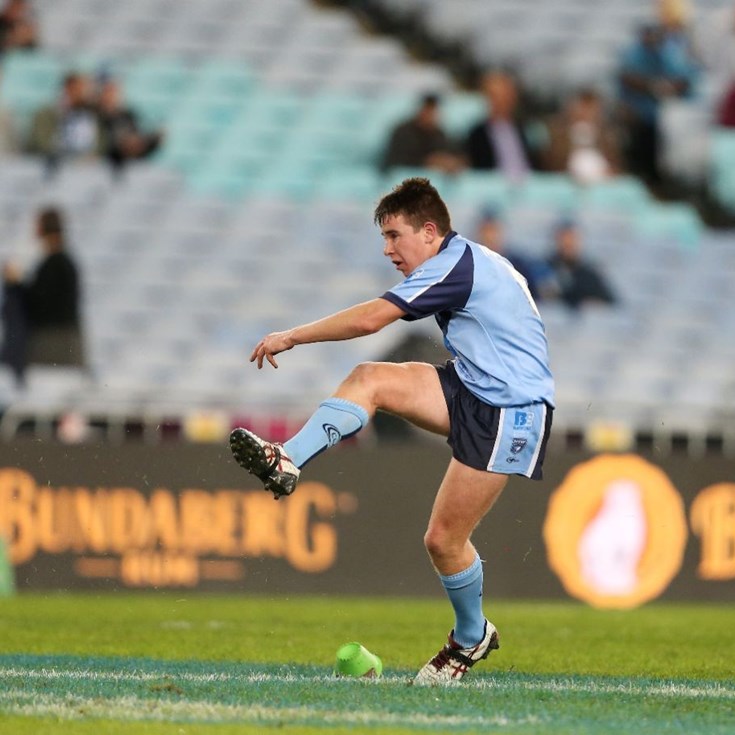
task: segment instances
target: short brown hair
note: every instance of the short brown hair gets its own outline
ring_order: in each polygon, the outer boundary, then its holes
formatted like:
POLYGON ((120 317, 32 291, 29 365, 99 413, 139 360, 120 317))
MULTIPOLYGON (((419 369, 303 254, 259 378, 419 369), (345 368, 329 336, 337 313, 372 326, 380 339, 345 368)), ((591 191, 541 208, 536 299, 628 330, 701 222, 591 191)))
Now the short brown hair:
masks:
POLYGON ((450 216, 447 208, 436 189, 427 178, 416 177, 404 180, 380 200, 374 212, 374 223, 380 227, 388 217, 393 216, 403 215, 406 221, 417 231, 428 221, 435 223, 440 234, 445 234, 451 230, 450 216))
POLYGON ((37 215, 40 232, 44 235, 57 235, 62 236, 64 232, 63 217, 60 211, 53 207, 47 207, 40 210, 37 215))

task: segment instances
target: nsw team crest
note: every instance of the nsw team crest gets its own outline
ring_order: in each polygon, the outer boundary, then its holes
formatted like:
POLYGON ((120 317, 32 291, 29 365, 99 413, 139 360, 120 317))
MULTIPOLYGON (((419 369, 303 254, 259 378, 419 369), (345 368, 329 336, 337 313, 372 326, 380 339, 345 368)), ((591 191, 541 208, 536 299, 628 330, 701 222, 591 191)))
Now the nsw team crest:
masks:
POLYGON ((526 447, 528 440, 524 438, 512 438, 511 449, 512 454, 518 454, 526 447))

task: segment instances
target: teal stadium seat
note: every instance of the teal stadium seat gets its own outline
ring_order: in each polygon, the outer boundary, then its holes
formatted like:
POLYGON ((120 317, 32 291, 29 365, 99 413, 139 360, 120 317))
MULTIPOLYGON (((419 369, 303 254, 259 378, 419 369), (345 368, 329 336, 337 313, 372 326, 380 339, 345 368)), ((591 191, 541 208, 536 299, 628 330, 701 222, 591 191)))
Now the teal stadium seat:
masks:
POLYGON ((462 173, 453 180, 452 191, 448 193, 447 197, 468 206, 473 206, 479 210, 488 207, 492 207, 502 212, 509 206, 511 195, 510 187, 506 178, 497 172, 487 171, 477 171, 471 170, 462 173))
POLYGON ((245 62, 222 59, 208 59, 201 64, 193 74, 192 83, 193 90, 200 92, 208 92, 215 96, 232 98, 240 101, 248 96, 256 85, 256 80, 250 68, 245 62))
POLYGON ((442 124, 448 135, 459 140, 463 139, 467 134, 470 128, 487 115, 487 104, 485 98, 480 93, 457 93, 443 97, 441 105, 441 116, 442 124))
POLYGON ((637 214, 635 224, 637 234, 645 241, 676 244, 686 249, 696 249, 700 242, 703 228, 702 223, 694 208, 690 205, 678 203, 661 203, 651 202, 647 207, 637 214))
POLYGON ((23 121, 29 119, 35 110, 43 105, 52 103, 58 94, 62 77, 66 67, 57 59, 41 52, 12 52, 4 57, 2 65, 2 74, 0 78, 0 102, 23 121))
POLYGON ((191 82, 192 76, 192 69, 184 62, 174 58, 142 58, 130 66, 125 76, 124 82, 129 94, 142 90, 151 93, 166 94, 176 98, 182 95, 191 82))
POLYGON ((370 165, 334 168, 318 178, 315 184, 315 195, 322 200, 346 201, 356 201, 364 202, 369 211, 383 191, 382 182, 382 176, 370 165))
POLYGON ((580 190, 580 202, 585 210, 596 210, 617 212, 631 214, 641 211, 647 207, 650 199, 647 189, 640 180, 630 176, 619 176, 586 187, 580 190))
POLYGON ((547 207, 556 211, 570 213, 576 210, 579 204, 579 189, 568 176, 561 174, 531 174, 520 184, 510 186, 510 198, 514 205, 524 207, 547 207))
POLYGON ((710 165, 709 178, 711 187, 717 199, 730 210, 735 212, 735 131, 721 128, 715 131, 712 136, 710 165))

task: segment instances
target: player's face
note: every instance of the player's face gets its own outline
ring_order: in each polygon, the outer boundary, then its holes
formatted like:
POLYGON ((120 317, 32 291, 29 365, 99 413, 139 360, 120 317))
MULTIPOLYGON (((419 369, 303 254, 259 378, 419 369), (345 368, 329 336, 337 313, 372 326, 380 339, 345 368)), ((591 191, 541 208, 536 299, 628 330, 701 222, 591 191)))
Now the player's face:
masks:
POLYGON ((384 255, 389 258, 395 266, 406 277, 432 255, 431 246, 433 232, 427 230, 427 226, 423 226, 417 232, 405 219, 403 215, 394 215, 387 218, 382 222, 381 231, 384 241, 384 255))

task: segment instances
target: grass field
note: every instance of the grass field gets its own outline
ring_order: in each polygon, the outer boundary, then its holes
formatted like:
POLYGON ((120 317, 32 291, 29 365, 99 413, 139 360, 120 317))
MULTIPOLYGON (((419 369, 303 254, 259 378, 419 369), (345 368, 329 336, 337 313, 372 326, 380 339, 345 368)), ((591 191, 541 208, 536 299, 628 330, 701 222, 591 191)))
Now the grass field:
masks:
POLYGON ((319 597, 286 598, 111 594, 107 595, 24 595, 0 601, 0 734, 56 733, 161 735, 281 732, 291 735, 347 731, 354 734, 435 732, 557 733, 735 733, 735 639, 732 634, 733 612, 728 606, 652 605, 633 612, 602 612, 571 603, 492 603, 487 609, 501 633, 501 648, 458 686, 440 690, 407 686, 411 674, 440 646, 452 621, 444 600, 370 599, 319 597), (331 672, 337 647, 357 639, 384 659, 384 677, 372 681, 335 679, 331 672))

